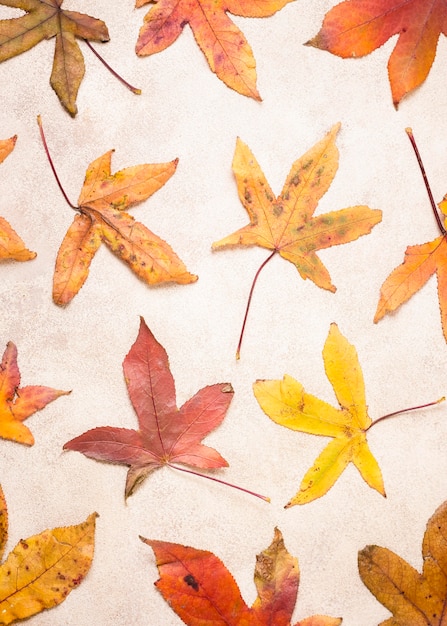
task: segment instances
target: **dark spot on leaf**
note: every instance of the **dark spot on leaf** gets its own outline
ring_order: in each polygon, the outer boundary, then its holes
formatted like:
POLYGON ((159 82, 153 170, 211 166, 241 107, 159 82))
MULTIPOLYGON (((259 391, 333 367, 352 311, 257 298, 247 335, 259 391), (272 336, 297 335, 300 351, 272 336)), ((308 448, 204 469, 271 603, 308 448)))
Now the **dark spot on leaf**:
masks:
POLYGON ((246 201, 246 202, 251 203, 252 201, 252 199, 250 191, 247 188, 245 191, 244 197, 246 201))
POLYGON ((21 540, 20 542, 23 549, 28 549, 29 546, 28 545, 26 542, 27 541, 21 540))
POLYGON ((276 204, 273 208, 273 212, 276 217, 278 217, 282 214, 283 210, 283 206, 280 204, 276 204))
POLYGON ((295 174, 291 180, 291 184, 295 186, 299 185, 300 179, 298 175, 299 174, 295 174))
POLYGON ((186 582, 186 584, 191 587, 196 591, 200 590, 199 589, 199 585, 193 575, 189 574, 182 579, 186 582))

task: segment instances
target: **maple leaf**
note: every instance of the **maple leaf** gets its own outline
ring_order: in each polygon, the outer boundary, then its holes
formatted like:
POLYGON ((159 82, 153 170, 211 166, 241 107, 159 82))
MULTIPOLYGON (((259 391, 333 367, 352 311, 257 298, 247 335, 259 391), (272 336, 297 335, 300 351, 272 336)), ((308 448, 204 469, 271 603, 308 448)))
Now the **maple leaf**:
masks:
POLYGON ((71 203, 61 185, 50 156, 39 116, 38 121, 45 149, 58 184, 69 206, 78 212, 67 232, 58 251, 53 282, 53 301, 59 305, 67 305, 79 291, 88 277, 91 261, 103 241, 117 256, 127 263, 134 273, 149 285, 172 281, 181 284, 197 281, 197 276, 190 274, 183 263, 168 244, 131 216, 125 210, 149 197, 164 185, 175 172, 178 159, 166 163, 132 166, 111 174, 111 158, 113 150, 108 151, 88 166, 83 187, 80 194, 77 207, 71 203))
MULTIPOLYGON (((219 558, 209 551, 195 549, 178 544, 140 538, 154 550, 160 579, 154 584, 167 602, 187 626, 202 626, 206 623, 215 626, 289 626, 296 601, 299 582, 299 571, 298 560, 287 551, 281 532, 276 527, 272 544, 257 556, 254 579, 258 595, 251 608, 247 606, 233 577, 219 558)), ((342 622, 341 618, 334 618, 318 615, 296 622, 295 626, 338 626, 342 622)))
MULTIPOLYGON (((405 252, 404 262, 391 272, 381 287, 380 292, 380 297, 374 319, 375 324, 387 314, 394 311, 413 296, 428 280, 435 273, 437 277, 438 287, 438 295, 442 326, 445 339, 447 342, 447 232, 440 216, 437 211, 422 161, 416 144, 411 129, 406 129, 419 164, 435 218, 441 235, 432 241, 421 245, 408 246, 405 252)), ((447 194, 439 205, 442 215, 447 215, 447 194)))
MULTIPOLYGON (((257 245, 273 251, 257 272, 249 298, 249 303, 259 272, 276 253, 294 264, 303 279, 310 279, 318 286, 333 292, 336 290, 325 267, 315 252, 332 246, 350 242, 370 232, 375 225, 381 221, 382 212, 363 206, 356 206, 312 217, 318 202, 328 189, 338 168, 338 151, 334 143, 341 124, 336 124, 325 137, 293 164, 280 195, 276 199, 251 150, 238 138, 233 164, 233 169, 237 184, 240 199, 250 218, 251 223, 212 245, 214 250, 232 246, 250 246, 257 245)), ((242 336, 236 353, 238 358, 242 336)))
POLYGON ((92 459, 129 465, 125 490, 126 499, 149 473, 165 465, 182 469, 173 464, 181 463, 191 467, 213 469, 228 466, 228 462, 215 450, 199 442, 223 421, 234 392, 230 383, 222 383, 204 387, 181 407, 177 409, 174 380, 170 370, 166 351, 156 340, 141 317, 139 334, 123 363, 124 374, 131 402, 138 416, 139 430, 111 427, 100 427, 90 430, 66 443, 63 449, 78 451, 92 459))
POLYGON ((375 597, 392 613, 393 617, 383 621, 380 626, 442 626, 445 622, 445 613, 447 602, 447 502, 444 502, 428 521, 422 545, 423 569, 421 574, 404 560, 389 549, 373 545, 367 546, 359 552, 358 559, 359 573, 363 582, 375 597))
POLYGON ((298 492, 289 502, 286 507, 310 502, 324 495, 331 488, 348 464, 352 462, 356 467, 367 484, 385 497, 385 491, 380 468, 368 445, 366 434, 371 427, 383 420, 407 411, 418 409, 441 402, 444 398, 433 403, 394 412, 381 417, 372 422, 367 410, 364 381, 356 350, 341 333, 336 324, 332 322, 323 350, 323 357, 326 374, 334 390, 340 409, 335 408, 326 402, 307 393, 301 384, 289 375, 285 375, 283 380, 257 380, 253 386, 254 394, 261 408, 275 423, 297 431, 333 438, 318 457, 303 479, 298 492))
POLYGON ((396 108, 405 95, 420 85, 426 79, 434 59, 438 40, 441 33, 447 36, 447 9, 445 0, 377 0, 366 2, 362 0, 346 0, 337 5, 326 14, 321 30, 307 44, 330 52, 343 58, 360 57, 368 54, 380 47, 392 36, 399 35, 397 42, 388 62, 388 73, 391 87, 393 102, 396 108))
MULTIPOLYGON (((90 568, 93 557, 95 522, 97 514, 93 513, 83 522, 77 525, 46 530, 25 540, 21 539, 0 567, 0 606, 1 624, 7 625, 16 621, 26 619, 46 609, 50 609, 62 603, 71 591, 81 583, 90 568)), ((0 558, 3 557, 8 534, 8 519, 6 501, 0 486, 0 558)))
POLYGON ((70 394, 70 391, 63 391, 43 386, 32 386, 20 387, 20 373, 17 362, 17 348, 13 342, 8 342, 2 358, 0 369, 0 437, 27 445, 34 445, 34 438, 28 427, 24 425, 23 421, 36 412, 42 409, 49 403, 61 396, 70 394))
POLYGON ((0 4, 24 10, 27 14, 13 19, 0 20, 0 62, 4 61, 27 51, 43 40, 56 37, 55 51, 50 83, 62 104, 71 115, 75 116, 77 112, 76 99, 79 87, 85 72, 83 55, 75 38, 100 42, 105 42, 109 40, 108 30, 104 22, 100 20, 81 13, 60 9, 64 0, 1 0, 0 4))
MULTIPOLYGON (((256 85, 256 63, 250 46, 241 31, 228 16, 227 12, 244 17, 269 17, 285 6, 290 0, 264 0, 260 2, 253 0, 159 0, 144 18, 144 23, 140 30, 136 46, 137 55, 146 56, 162 51, 171 45, 179 36, 186 24, 190 25, 196 40, 206 58, 211 70, 228 86, 243 95, 261 100, 256 85)), ((141 7, 153 1, 151 0, 136 0, 136 7, 141 7)))
MULTIPOLYGON (((26 261, 35 258, 36 253, 28 250, 22 240, 10 225, 7 220, 0 216, 0 261, 10 259, 18 261, 26 261)), ((5 140, 0 140, 0 163, 2 163, 15 147, 17 135, 5 140)))

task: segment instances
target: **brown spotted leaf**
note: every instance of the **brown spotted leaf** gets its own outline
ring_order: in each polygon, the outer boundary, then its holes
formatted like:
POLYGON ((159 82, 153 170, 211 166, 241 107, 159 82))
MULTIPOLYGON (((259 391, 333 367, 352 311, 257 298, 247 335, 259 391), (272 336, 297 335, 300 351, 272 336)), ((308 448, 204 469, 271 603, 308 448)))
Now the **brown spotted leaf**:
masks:
POLYGON ((59 305, 67 305, 82 287, 89 274, 90 264, 102 241, 120 258, 126 263, 137 276, 150 285, 168 282, 183 284, 194 282, 198 277, 189 273, 181 260, 167 243, 126 212, 128 208, 148 198, 165 184, 176 170, 178 159, 167 163, 139 165, 111 173, 112 150, 90 163, 76 209, 78 211, 62 242, 57 256, 53 284, 53 301, 59 305))
MULTIPOLYGON (((46 530, 25 540, 21 539, 0 567, 0 623, 5 625, 28 618, 46 609, 50 609, 62 603, 71 591, 79 585, 89 571, 93 557, 95 524, 97 514, 93 513, 83 522, 77 525, 46 530)), ((0 545, 3 552, 6 541, 8 526, 6 502, 0 486, 0 545)))
MULTIPOLYGON (((22 240, 10 225, 7 220, 0 216, 0 260, 7 260, 26 261, 35 258, 36 253, 28 250, 22 240)), ((0 140, 0 163, 2 163, 14 148, 18 136, 14 136, 6 140, 0 140)))

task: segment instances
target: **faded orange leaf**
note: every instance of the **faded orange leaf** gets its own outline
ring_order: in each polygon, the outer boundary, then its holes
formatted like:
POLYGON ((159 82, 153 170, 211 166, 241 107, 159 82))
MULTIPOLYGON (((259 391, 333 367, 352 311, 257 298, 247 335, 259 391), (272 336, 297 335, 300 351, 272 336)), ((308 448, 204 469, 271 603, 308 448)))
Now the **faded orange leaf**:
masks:
MULTIPOLYGON (((245 17, 264 17, 271 16, 292 0, 264 0, 260 2, 252 0, 158 0, 145 17, 136 46, 136 51, 139 56, 146 56, 162 51, 175 42, 187 24, 191 27, 195 38, 205 56, 211 70, 226 84, 240 94, 261 100, 256 85, 256 63, 250 46, 241 31, 228 16, 226 12, 245 17)), ((141 7, 152 2, 152 0, 136 0, 136 6, 141 7)))
MULTIPOLYGON (((10 225, 7 220, 0 216, 0 260, 7 260, 26 261, 35 258, 36 253, 28 250, 22 240, 10 225)), ((0 140, 0 163, 2 163, 15 147, 17 135, 5 140, 0 140)))

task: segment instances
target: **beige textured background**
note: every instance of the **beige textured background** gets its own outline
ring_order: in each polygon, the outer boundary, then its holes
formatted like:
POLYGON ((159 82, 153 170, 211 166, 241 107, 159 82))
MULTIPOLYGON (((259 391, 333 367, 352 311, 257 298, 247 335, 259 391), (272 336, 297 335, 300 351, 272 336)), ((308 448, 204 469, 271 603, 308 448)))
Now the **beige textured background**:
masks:
MULTIPOLYGON (((78 98, 79 115, 73 120, 65 113, 49 85, 54 41, 43 42, 26 54, 0 65, 0 137, 19 136, 15 150, 0 167, 0 211, 38 255, 31 263, 2 263, 0 347, 11 339, 17 344, 23 384, 43 384, 73 391, 28 420, 37 443, 31 448, 0 440, 0 477, 10 511, 9 551, 18 540, 49 527, 78 523, 93 511, 98 511, 95 560, 86 580, 60 607, 32 618, 33 626, 104 626, 175 626, 181 622, 153 587, 157 574, 152 551, 138 540, 138 535, 178 542, 214 551, 233 573, 248 604, 256 597, 252 580, 255 555, 270 544, 275 524, 282 530, 288 550, 300 559, 301 581, 294 621, 318 612, 344 617, 343 626, 373 626, 390 615, 364 587, 357 573, 357 551, 370 543, 386 546, 421 568, 421 542, 427 519, 447 497, 447 405, 384 422, 369 434, 370 445, 382 468, 388 499, 369 489, 352 466, 325 497, 307 506, 282 509, 326 440, 277 427, 262 413, 250 389, 254 379, 294 375, 313 395, 336 402, 324 373, 321 351, 332 320, 357 348, 364 374, 371 417, 435 399, 446 393, 447 347, 442 334, 434 279, 394 315, 372 324, 381 282, 402 259, 406 245, 426 242, 439 235, 404 127, 412 125, 438 202, 447 191, 447 114, 446 41, 442 38, 429 80, 394 111, 385 67, 394 41, 364 59, 346 61, 301 44, 316 34, 333 0, 296 0, 270 19, 235 19, 255 51, 262 104, 231 91, 210 72, 188 26, 173 47, 153 57, 138 59, 133 50, 145 10, 134 10, 132 0, 65 0, 64 7, 104 19, 112 40, 98 49, 115 69, 144 91, 139 98, 121 87, 82 44, 87 70, 78 98), (64 442, 98 425, 137 426, 122 374, 122 361, 137 335, 140 314, 167 350, 176 383, 179 405, 205 384, 230 381, 236 392, 225 422, 205 441, 218 449, 231 464, 219 477, 271 496, 270 505, 230 489, 169 470, 158 471, 124 504, 125 467, 90 461, 77 452, 62 453, 64 442), (337 143, 341 153, 339 172, 317 213, 363 203, 383 210, 383 221, 365 238, 320 253, 338 289, 334 295, 301 280, 293 266, 277 257, 265 270, 258 281, 240 363, 235 362, 234 353, 251 280, 267 252, 258 248, 211 253, 211 243, 248 222, 237 196, 231 165, 237 135, 250 145, 273 189, 278 193, 293 161, 317 141, 339 120, 343 124, 337 143), (76 203, 88 162, 114 147, 113 169, 180 158, 176 175, 150 199, 131 213, 171 244, 199 281, 191 286, 146 287, 103 246, 96 255, 85 287, 64 311, 51 302, 52 273, 57 250, 73 215, 58 191, 40 142, 36 118, 41 113, 52 155, 69 197, 76 203)), ((0 19, 19 13, 0 6, 0 19)))

